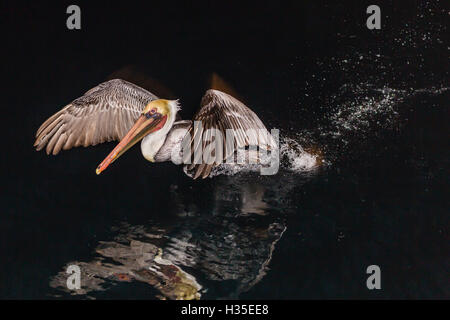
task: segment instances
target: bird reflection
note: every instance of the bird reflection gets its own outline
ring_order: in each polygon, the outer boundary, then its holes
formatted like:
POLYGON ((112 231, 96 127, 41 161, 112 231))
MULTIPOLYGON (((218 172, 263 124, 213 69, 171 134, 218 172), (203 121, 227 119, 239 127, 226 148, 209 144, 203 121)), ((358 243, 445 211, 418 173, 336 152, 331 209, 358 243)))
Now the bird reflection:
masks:
POLYGON ((286 226, 276 207, 270 204, 275 199, 279 200, 289 192, 293 185, 279 179, 256 181, 247 175, 224 177, 214 183, 206 213, 201 204, 189 195, 188 187, 174 185, 170 186, 170 198, 171 208, 177 215, 176 220, 166 224, 150 221, 145 225, 132 225, 122 222, 113 229, 115 236, 112 241, 100 241, 96 247, 94 258, 89 262, 75 261, 67 263, 78 265, 81 270, 81 288, 77 290, 67 290, 65 268, 51 279, 50 286, 57 289, 59 293, 66 293, 94 299, 97 293, 107 291, 120 282, 140 282, 150 285, 154 291, 153 298, 165 299, 238 298, 240 294, 249 290, 265 276, 277 243, 285 232, 286 226))

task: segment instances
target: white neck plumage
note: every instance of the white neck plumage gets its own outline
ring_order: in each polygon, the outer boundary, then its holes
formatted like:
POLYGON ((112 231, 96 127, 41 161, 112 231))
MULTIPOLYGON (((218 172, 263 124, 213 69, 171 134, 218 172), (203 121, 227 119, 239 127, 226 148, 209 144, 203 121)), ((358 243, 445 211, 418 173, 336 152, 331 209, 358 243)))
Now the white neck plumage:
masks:
POLYGON ((172 100, 168 102, 169 111, 167 120, 163 127, 159 130, 144 137, 141 143, 141 151, 144 157, 149 161, 154 162, 154 157, 160 149, 164 143, 166 137, 169 132, 174 124, 177 113, 180 109, 179 105, 178 100, 172 100))

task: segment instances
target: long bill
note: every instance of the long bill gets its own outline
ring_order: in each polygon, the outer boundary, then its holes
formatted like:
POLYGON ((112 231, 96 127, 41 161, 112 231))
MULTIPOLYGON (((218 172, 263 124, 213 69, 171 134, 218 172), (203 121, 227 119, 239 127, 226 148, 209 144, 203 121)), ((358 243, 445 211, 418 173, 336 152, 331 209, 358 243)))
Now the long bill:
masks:
POLYGON ((104 171, 108 166, 149 133, 159 130, 164 124, 166 120, 167 116, 162 116, 157 117, 155 113, 155 116, 148 118, 144 115, 141 115, 140 117, 133 126, 114 149, 110 153, 99 165, 96 170, 97 175, 104 171))

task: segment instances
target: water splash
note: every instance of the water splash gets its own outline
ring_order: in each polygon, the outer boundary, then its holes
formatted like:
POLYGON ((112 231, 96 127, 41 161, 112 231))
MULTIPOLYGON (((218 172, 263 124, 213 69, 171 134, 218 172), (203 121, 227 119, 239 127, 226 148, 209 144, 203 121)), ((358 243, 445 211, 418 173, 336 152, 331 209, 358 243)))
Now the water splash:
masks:
POLYGON ((358 139, 376 130, 380 130, 392 128, 397 122, 399 113, 396 107, 402 101, 405 96, 405 91, 388 88, 377 89, 366 83, 357 85, 350 84, 346 84, 341 87, 337 95, 332 96, 331 101, 331 106, 327 115, 329 122, 328 128, 321 128, 321 136, 328 136, 335 139, 340 139, 341 143, 345 144, 349 144, 349 138, 353 137, 357 134, 358 139))
MULTIPOLYGON (((280 137, 279 149, 280 169, 298 173, 310 171, 318 167, 321 162, 318 155, 315 155, 304 150, 299 140, 297 140, 288 136, 280 137)), ((210 177, 221 175, 231 176, 242 173, 256 172, 260 172, 261 164, 250 164, 222 164, 214 168, 211 172, 210 177)), ((267 158, 263 158, 261 161, 263 165, 270 162, 270 158, 268 155, 267 158)))
POLYGON ((283 137, 280 146, 280 156, 282 167, 290 171, 297 172, 301 172, 310 171, 316 169, 321 162, 323 161, 318 154, 313 154, 306 151, 304 149, 300 143, 299 139, 295 139, 290 137, 283 137))

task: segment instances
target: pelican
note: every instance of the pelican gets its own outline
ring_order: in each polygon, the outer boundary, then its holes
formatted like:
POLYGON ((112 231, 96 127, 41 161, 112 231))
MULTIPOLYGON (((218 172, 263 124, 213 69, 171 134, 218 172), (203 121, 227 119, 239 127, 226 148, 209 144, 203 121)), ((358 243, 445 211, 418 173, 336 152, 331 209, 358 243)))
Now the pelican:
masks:
POLYGON ((205 142, 212 138, 209 129, 219 130, 225 138, 227 128, 237 133, 233 143, 233 150, 243 149, 248 151, 251 146, 267 150, 275 150, 277 146, 273 138, 257 115, 239 100, 224 92, 212 89, 207 90, 202 99, 200 108, 191 120, 181 120, 177 114, 180 109, 178 100, 161 99, 152 93, 134 84, 121 79, 114 79, 102 83, 86 92, 83 96, 76 99, 46 120, 37 131, 34 146, 38 152, 45 148, 47 154, 57 155, 61 151, 80 146, 91 146, 110 141, 120 141, 117 145, 95 170, 98 175, 135 144, 141 140, 141 151, 145 159, 151 162, 171 161, 177 164, 184 164, 185 172, 195 179, 199 177, 205 178, 210 175, 212 168, 234 155, 229 152, 213 152, 214 161, 205 161, 183 162, 186 158, 181 152, 183 139, 190 133, 190 157, 195 155, 195 150, 205 146, 205 142), (267 133, 256 138, 249 133, 248 129, 261 130, 267 133), (201 121, 202 127, 195 126, 194 121, 201 121))

